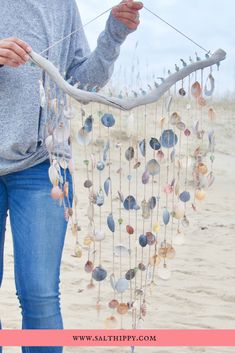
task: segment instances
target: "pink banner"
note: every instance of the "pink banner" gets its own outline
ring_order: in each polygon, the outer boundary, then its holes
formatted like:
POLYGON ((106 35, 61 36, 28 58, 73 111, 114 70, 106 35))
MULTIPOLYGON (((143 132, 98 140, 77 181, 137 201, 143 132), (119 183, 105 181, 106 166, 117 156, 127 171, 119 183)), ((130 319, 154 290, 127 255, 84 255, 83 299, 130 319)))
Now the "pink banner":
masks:
POLYGON ((0 330, 0 346, 204 346, 235 346, 235 330, 98 330, 15 330, 0 330))

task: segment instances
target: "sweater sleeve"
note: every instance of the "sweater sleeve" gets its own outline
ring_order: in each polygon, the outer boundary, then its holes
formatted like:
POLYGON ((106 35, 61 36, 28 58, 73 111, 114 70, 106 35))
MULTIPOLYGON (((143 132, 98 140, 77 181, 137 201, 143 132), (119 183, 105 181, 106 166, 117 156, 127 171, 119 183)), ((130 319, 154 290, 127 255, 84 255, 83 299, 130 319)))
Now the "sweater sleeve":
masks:
POLYGON ((79 12, 77 7, 75 4, 73 23, 73 31, 80 27, 81 29, 71 37, 70 52, 68 59, 68 68, 66 74, 66 79, 70 81, 71 84, 78 84, 80 88, 84 89, 101 88, 109 81, 114 69, 114 64, 120 53, 120 46, 125 40, 128 34, 134 31, 129 29, 122 23, 114 18, 111 12, 106 23, 105 29, 98 37, 96 49, 91 53, 84 30, 82 28, 82 24, 79 12))

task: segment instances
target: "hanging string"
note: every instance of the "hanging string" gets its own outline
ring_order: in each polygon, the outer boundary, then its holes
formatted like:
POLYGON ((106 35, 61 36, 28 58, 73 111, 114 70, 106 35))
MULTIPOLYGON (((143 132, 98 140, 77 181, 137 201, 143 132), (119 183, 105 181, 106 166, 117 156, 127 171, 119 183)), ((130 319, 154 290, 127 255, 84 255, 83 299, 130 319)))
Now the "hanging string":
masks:
POLYGON ((206 49, 196 42, 191 38, 175 27, 155 13, 151 10, 144 6, 144 9, 160 20, 164 23, 170 27, 178 33, 190 41, 204 51, 208 54, 211 53, 209 52, 211 51, 206 49))
MULTIPOLYGON (((73 35, 80 31, 80 30, 84 28, 95 21, 103 16, 107 13, 111 11, 112 11, 112 7, 111 7, 86 23, 66 36, 61 39, 57 41, 53 44, 38 54, 42 55, 50 49, 54 47, 73 35)), ((209 52, 211 51, 206 49, 191 38, 175 27, 151 10, 145 6, 143 8, 157 18, 170 27, 178 33, 190 41, 208 54, 211 53, 209 52)))

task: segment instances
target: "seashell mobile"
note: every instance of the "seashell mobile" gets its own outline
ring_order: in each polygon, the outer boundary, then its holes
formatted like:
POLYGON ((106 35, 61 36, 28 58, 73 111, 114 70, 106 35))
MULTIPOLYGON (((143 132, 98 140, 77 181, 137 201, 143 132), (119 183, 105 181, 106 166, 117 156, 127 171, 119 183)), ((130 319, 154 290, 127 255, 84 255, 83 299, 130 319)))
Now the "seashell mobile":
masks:
POLYGON ((79 90, 65 81, 53 64, 33 51, 30 55, 33 63, 42 68, 51 80, 49 88, 40 83, 41 106, 48 108, 49 116, 45 133, 45 143, 50 156, 49 176, 52 184, 51 197, 61 203, 66 220, 70 222, 75 241, 74 256, 81 258, 88 289, 97 292, 96 307, 97 311, 101 311, 101 303, 110 309, 110 314, 105 320, 105 327, 110 328, 123 328, 125 316, 133 329, 141 328, 147 312, 148 295, 151 287, 161 280, 165 281, 171 279, 171 263, 175 256, 177 247, 184 243, 187 230, 190 225, 190 218, 207 195, 209 188, 214 183, 215 135, 213 125, 216 118, 216 113, 212 105, 212 97, 215 87, 213 70, 227 55, 220 49, 211 55, 207 52, 205 60, 198 58, 188 64, 183 60, 181 70, 176 64, 176 71, 165 78, 160 79, 161 83, 154 82, 154 89, 149 85, 148 91, 142 89, 127 98, 120 94, 118 98, 100 93, 79 90), (80 119, 81 124, 78 129, 77 138, 80 157, 78 161, 56 154, 56 145, 61 144, 73 146, 72 125, 75 117, 80 119), (75 196, 78 187, 80 192, 87 192, 87 228, 81 229, 78 215, 79 197, 75 196), (60 168, 69 170, 73 178, 74 203, 70 206, 68 198, 68 183, 60 172, 60 168), (85 168, 87 180, 75 180, 74 165, 78 163, 79 169, 85 168), (102 294, 102 289, 109 286, 109 297, 105 303, 102 294), (73 106, 71 97, 79 102, 78 109, 73 106), (83 164, 79 166, 82 155, 83 164))

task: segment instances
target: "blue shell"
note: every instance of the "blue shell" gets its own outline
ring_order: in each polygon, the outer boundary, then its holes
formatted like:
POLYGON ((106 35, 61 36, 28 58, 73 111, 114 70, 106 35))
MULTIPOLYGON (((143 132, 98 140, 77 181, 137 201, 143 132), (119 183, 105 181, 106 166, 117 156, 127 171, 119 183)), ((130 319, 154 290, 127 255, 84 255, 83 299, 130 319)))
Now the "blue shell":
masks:
POLYGON ((103 154, 103 160, 104 162, 107 161, 108 156, 108 152, 110 147, 110 145, 108 141, 104 149, 103 154))
POLYGON ((97 168, 99 171, 103 171, 105 167, 105 165, 103 161, 98 161, 97 164, 97 168))
POLYGON ((136 201, 134 197, 130 195, 124 200, 124 208, 127 210, 131 210, 135 209, 136 205, 136 201))
POLYGON ((159 140, 155 138, 151 138, 150 143, 150 147, 154 150, 159 150, 161 147, 161 145, 159 141, 157 141, 159 140))
POLYGON ((163 147, 166 148, 171 148, 175 146, 178 142, 178 138, 176 134, 175 134, 173 130, 165 130, 160 138, 160 141, 163 147))
POLYGON ((110 214, 107 219, 107 224, 111 232, 114 233, 115 231, 115 223, 113 217, 113 216, 114 215, 110 214))
POLYGON ((115 124, 115 119, 113 115, 111 114, 104 114, 101 119, 101 121, 104 126, 109 128, 114 126, 115 124))
POLYGON ((85 121, 84 126, 85 131, 89 133, 92 131, 93 125, 93 119, 91 114, 85 121))
POLYGON ((145 139, 143 140, 139 143, 139 148, 142 155, 144 158, 146 155, 146 140, 145 139))
POLYGON ((92 272, 92 278, 97 281, 100 282, 104 280, 107 276, 107 271, 100 266, 98 267, 96 267, 92 272))
POLYGON ((104 183, 104 190, 107 196, 109 195, 110 185, 111 181, 110 176, 109 179, 108 177, 104 183))
POLYGON ((97 206, 102 206, 104 203, 104 195, 102 189, 97 193, 96 200, 96 202, 97 206))
POLYGON ((163 221, 165 225, 169 225, 168 224, 170 220, 170 215, 169 211, 165 208, 164 207, 163 216, 163 221))
POLYGON ((185 191, 181 193, 179 197, 181 201, 185 203, 189 201, 190 201, 190 193, 186 191, 185 191))
POLYGON ((147 236, 142 234, 143 235, 140 235, 139 239, 139 243, 141 247, 146 247, 148 243, 147 236))

